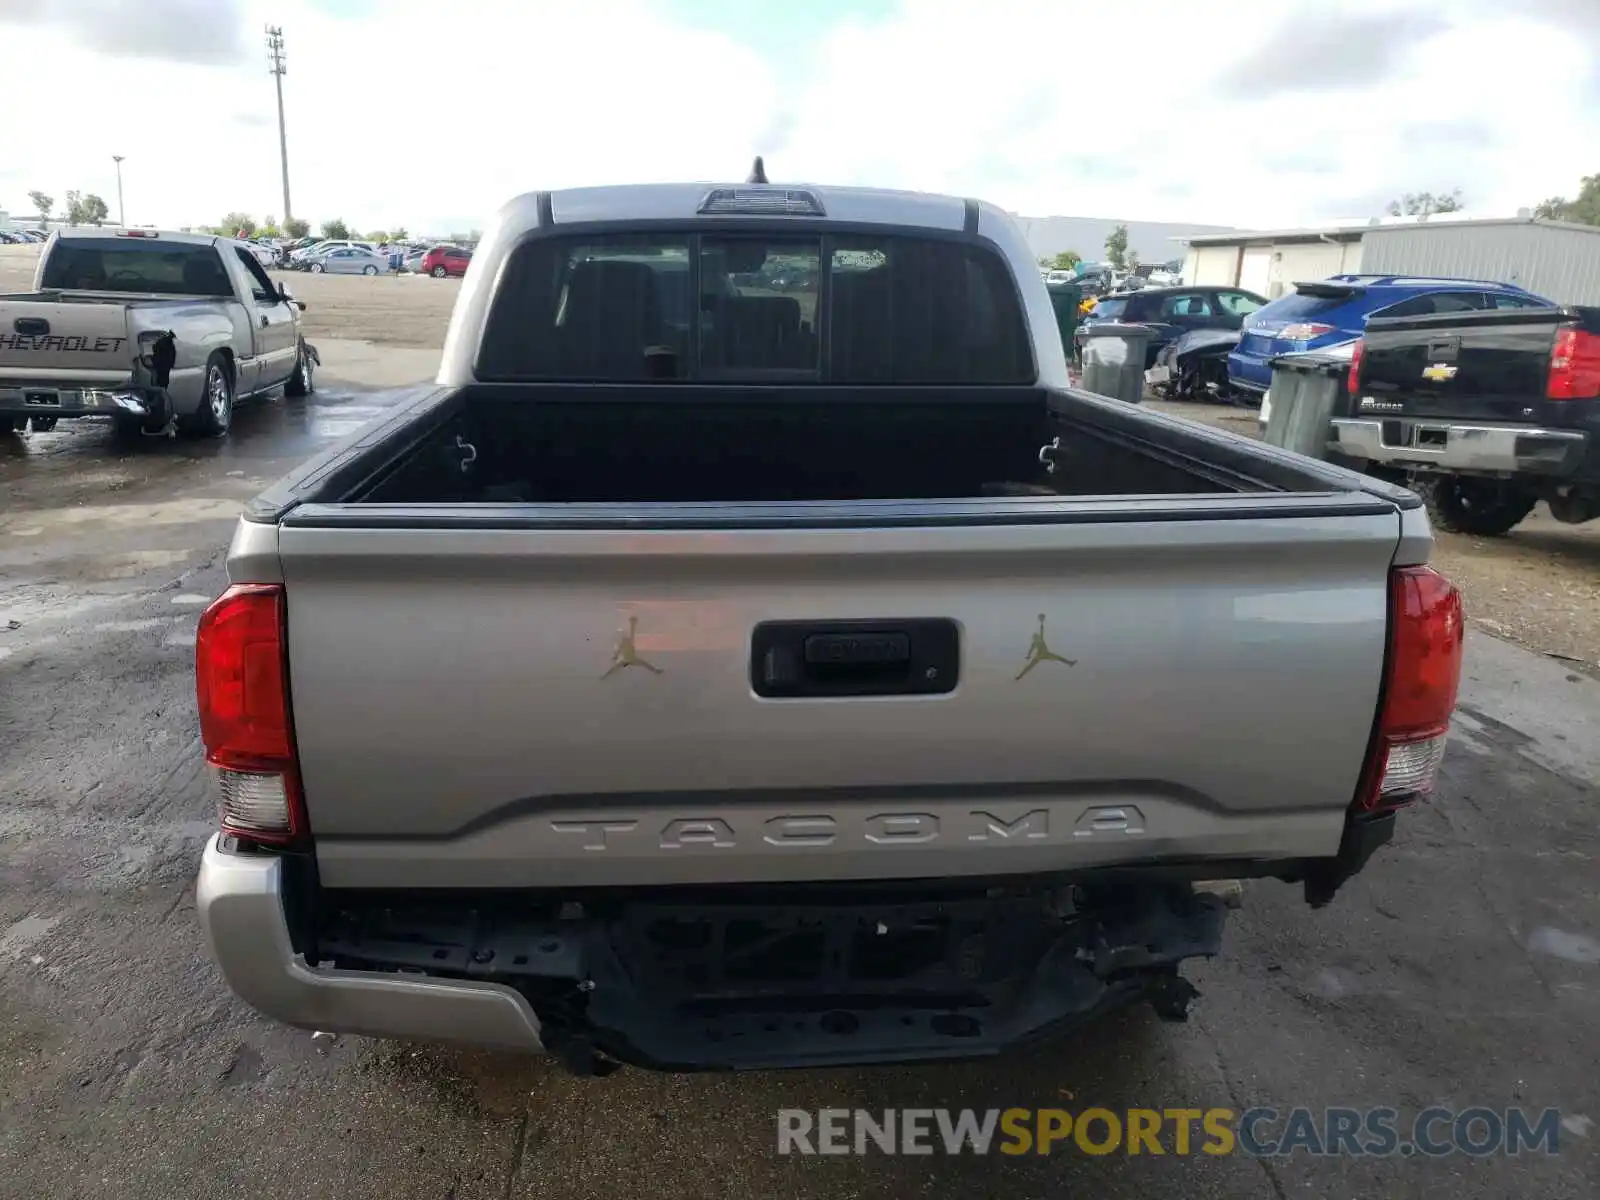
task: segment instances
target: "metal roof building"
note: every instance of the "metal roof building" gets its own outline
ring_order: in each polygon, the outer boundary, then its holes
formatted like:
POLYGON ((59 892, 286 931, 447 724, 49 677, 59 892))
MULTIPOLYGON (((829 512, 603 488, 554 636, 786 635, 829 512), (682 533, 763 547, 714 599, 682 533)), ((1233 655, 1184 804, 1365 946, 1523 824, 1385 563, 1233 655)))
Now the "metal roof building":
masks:
POLYGON ((1546 220, 1520 215, 1514 218, 1461 218, 1440 214, 1427 219, 1414 218, 1313 228, 1192 235, 1184 274, 1185 282, 1242 287, 1276 299, 1300 280, 1312 280, 1343 273, 1391 274, 1479 279, 1511 283, 1562 304, 1600 305, 1600 227, 1546 220))

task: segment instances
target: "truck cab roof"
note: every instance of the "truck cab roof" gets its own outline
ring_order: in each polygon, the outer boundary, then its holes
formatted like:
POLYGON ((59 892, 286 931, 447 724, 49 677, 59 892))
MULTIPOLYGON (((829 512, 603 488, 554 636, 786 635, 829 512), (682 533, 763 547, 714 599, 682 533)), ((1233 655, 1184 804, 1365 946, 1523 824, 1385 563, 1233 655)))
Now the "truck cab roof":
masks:
POLYGON ((540 223, 539 215, 546 202, 553 223, 564 224, 689 220, 708 214, 705 205, 714 196, 731 205, 722 212, 763 218, 778 215, 817 217, 838 223, 907 226, 958 231, 968 225, 968 208, 1000 210, 977 201, 921 192, 802 184, 757 184, 706 181, 696 182, 589 187, 526 194, 509 201, 497 214, 504 224, 526 228, 540 223))

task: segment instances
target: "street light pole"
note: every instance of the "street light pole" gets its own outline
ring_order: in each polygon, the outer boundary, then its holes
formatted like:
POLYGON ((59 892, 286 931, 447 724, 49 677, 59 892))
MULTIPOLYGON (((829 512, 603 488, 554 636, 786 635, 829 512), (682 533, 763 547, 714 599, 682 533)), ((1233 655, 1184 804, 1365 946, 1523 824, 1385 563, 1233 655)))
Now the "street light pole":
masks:
POLYGON ((285 223, 292 219, 292 210, 290 195, 282 78, 285 72, 283 48, 284 41, 281 27, 267 26, 266 31, 269 54, 269 72, 274 76, 276 88, 280 145, 284 218, 285 223))
POLYGON ((119 225, 126 226, 121 169, 121 164, 126 156, 118 155, 113 155, 113 160, 116 165, 117 185, 119 208, 119 225))

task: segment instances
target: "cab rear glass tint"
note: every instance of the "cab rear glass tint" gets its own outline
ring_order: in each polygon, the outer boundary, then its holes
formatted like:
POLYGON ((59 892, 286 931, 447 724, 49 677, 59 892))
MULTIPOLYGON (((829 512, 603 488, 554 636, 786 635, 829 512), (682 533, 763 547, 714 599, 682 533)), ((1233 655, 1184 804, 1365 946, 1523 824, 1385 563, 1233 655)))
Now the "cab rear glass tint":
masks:
POLYGON ((158 239, 108 238, 61 238, 48 254, 41 286, 47 289, 105 291, 140 294, 191 295, 218 297, 233 295, 232 285, 213 246, 176 244, 158 239))
POLYGON ((753 229, 747 232, 610 233, 534 239, 513 251, 493 302, 479 355, 478 376, 486 381, 737 379, 874 384, 1007 384, 1032 382, 1035 372, 1020 300, 1005 263, 987 246, 901 235, 837 236, 753 229))

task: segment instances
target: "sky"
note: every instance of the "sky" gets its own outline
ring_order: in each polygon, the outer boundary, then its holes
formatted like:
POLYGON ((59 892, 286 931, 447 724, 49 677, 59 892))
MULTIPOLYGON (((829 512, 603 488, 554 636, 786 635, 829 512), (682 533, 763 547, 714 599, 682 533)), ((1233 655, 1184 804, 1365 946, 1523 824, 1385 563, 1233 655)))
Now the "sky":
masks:
POLYGON ((359 228, 442 234, 476 228, 510 196, 545 188, 640 181, 742 179, 759 152, 774 180, 907 188, 979 196, 1015 212, 1267 228, 1374 215, 1401 192, 1460 190, 1474 215, 1512 215, 1600 170, 1600 0, 1278 0, 1254 6, 1226 0, 662 0, 0 0, 0 76, 10 97, 27 96, 28 121, 0 121, 0 210, 30 214, 29 190, 97 192, 118 215, 114 153, 122 156, 127 221, 168 227, 219 221, 229 210, 282 216, 275 100, 261 32, 268 22, 284 29, 288 70, 284 82, 294 213, 316 222, 338 216, 359 228))

